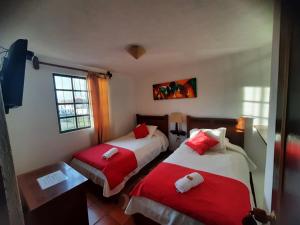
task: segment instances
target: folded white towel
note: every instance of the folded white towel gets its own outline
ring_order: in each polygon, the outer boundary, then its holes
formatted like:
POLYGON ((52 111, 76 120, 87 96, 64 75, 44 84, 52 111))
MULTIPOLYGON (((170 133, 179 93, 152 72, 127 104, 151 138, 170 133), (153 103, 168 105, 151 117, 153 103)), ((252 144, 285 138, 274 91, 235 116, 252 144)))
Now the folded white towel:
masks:
POLYGON ((204 179, 199 173, 195 172, 193 172, 179 179, 175 182, 175 186, 178 192, 183 193, 188 191, 192 188, 198 185, 204 181, 204 179))
POLYGON ((112 147, 114 148, 112 148, 103 154, 103 158, 105 159, 109 159, 110 158, 114 155, 118 153, 118 148, 112 147))

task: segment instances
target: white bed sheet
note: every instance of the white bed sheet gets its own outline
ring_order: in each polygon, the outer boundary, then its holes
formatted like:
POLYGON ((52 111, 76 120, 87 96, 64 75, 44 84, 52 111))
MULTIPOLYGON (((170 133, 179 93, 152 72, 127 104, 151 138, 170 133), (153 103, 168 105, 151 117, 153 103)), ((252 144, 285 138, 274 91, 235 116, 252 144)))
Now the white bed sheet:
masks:
MULTIPOLYGON (((246 153, 242 150, 237 151, 228 147, 231 145, 227 145, 227 151, 213 151, 205 153, 205 155, 199 155, 183 143, 177 150, 164 161, 165 162, 171 163, 190 168, 208 172, 235 179, 240 181, 248 187, 251 201, 252 206, 253 205, 253 201, 249 177, 249 167, 256 166, 249 158, 246 153)), ((163 225, 179 225, 183 224, 192 225, 201 225, 201 222, 192 218, 158 202, 142 197, 132 197, 124 213, 130 215, 137 213, 139 213, 163 225)))
POLYGON ((110 189, 109 185, 105 176, 102 171, 95 168, 86 163, 74 158, 71 162, 71 166, 80 172, 91 180, 95 183, 103 187, 103 196, 109 197, 120 192, 124 187, 126 183, 130 178, 141 170, 144 166, 150 162, 155 158, 162 152, 167 150, 169 143, 167 138, 160 130, 156 130, 152 138, 148 138, 136 139, 132 132, 126 135, 114 140, 107 142, 109 144, 120 147, 133 151, 137 160, 137 168, 127 176, 125 178, 122 183, 113 189, 110 189))

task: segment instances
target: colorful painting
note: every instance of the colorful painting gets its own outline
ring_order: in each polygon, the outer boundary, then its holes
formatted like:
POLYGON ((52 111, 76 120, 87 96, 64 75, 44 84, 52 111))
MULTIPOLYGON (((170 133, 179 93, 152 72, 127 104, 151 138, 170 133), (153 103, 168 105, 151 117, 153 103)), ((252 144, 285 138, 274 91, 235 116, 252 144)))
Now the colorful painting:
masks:
POLYGON ((197 96, 196 78, 192 78, 190 79, 186 79, 169 82, 167 82, 159 84, 154 84, 153 87, 153 96, 154 100, 172 99, 191 98, 196 98, 197 96))

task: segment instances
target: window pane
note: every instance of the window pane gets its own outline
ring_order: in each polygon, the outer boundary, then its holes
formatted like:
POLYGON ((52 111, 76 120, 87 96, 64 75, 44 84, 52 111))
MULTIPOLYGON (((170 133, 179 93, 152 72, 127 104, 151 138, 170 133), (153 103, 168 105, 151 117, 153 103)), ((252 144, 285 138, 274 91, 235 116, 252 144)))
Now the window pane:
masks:
POLYGON ((75 91, 74 94, 75 98, 75 102, 78 103, 88 103, 88 96, 87 92, 77 91, 75 91))
POLYGON ((58 117, 60 125, 60 132, 64 132, 74 130, 81 128, 91 127, 88 93, 87 88, 87 80, 83 77, 77 77, 64 75, 54 74, 54 83, 57 100, 58 117))
POLYGON ((76 114, 79 115, 84 115, 89 114, 89 108, 88 104, 76 104, 76 114))
POLYGON ((72 91, 56 91, 57 95, 57 99, 58 103, 73 103, 73 96, 72 91))
POLYGON ((59 110, 59 117, 75 116, 75 112, 74 105, 60 105, 58 106, 59 110))
POLYGON ((87 90, 86 85, 86 81, 85 79, 73 78, 73 86, 74 90, 87 90))
POLYGON ((79 116, 81 117, 77 117, 78 128, 89 127, 90 125, 90 117, 88 116, 79 116))
POLYGON ((62 89, 71 90, 72 88, 71 79, 70 77, 56 76, 55 77, 55 85, 56 89, 62 89))
POLYGON ((61 131, 65 131, 69 130, 76 129, 76 124, 75 117, 70 118, 60 119, 61 131))

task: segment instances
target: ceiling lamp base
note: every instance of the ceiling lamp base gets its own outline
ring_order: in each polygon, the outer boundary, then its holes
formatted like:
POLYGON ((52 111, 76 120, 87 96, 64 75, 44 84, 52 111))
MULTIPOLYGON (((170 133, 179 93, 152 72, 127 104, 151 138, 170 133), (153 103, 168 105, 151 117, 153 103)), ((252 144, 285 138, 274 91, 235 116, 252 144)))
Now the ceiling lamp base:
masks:
POLYGON ((128 45, 126 48, 127 52, 136 59, 138 59, 143 55, 144 55, 146 51, 144 47, 139 45, 128 45))

